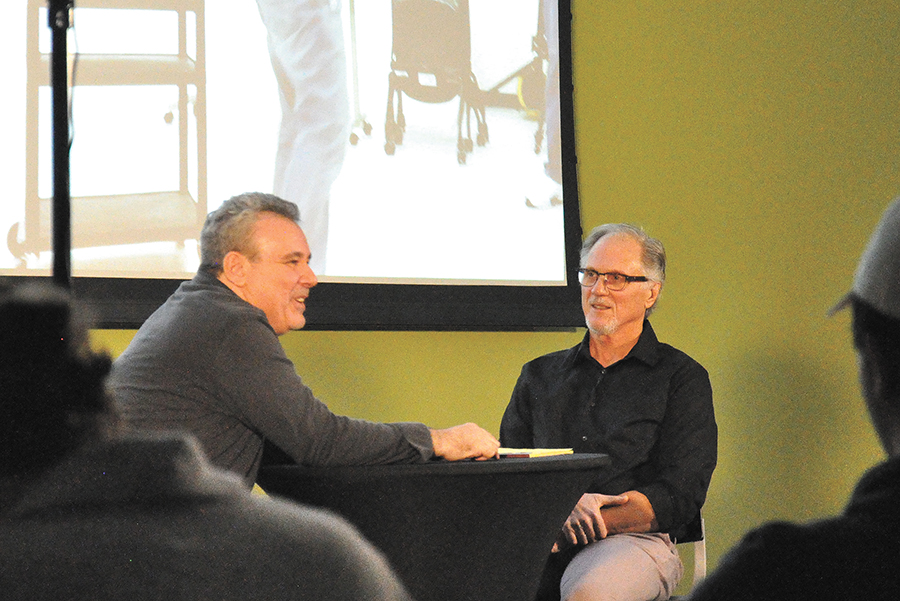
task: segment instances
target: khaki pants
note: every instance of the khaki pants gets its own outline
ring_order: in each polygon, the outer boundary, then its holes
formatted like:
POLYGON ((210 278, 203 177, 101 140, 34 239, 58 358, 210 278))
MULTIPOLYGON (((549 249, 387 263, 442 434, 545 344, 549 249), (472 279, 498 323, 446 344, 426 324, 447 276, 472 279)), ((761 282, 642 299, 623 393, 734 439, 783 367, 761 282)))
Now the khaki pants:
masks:
POLYGON ((683 574, 683 566, 674 545, 667 534, 653 533, 649 534, 618 534, 589 545, 576 555, 565 570, 560 585, 562 599, 576 601, 646 601, 665 600, 670 597, 683 574))

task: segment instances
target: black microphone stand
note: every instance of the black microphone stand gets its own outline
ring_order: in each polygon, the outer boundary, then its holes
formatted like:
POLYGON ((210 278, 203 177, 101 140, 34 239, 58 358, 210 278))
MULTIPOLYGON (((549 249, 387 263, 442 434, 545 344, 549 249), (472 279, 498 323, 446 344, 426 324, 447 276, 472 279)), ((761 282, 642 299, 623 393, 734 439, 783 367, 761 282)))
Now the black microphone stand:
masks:
POLYGON ((53 146, 53 207, 52 216, 53 248, 53 282, 63 287, 71 289, 71 210, 69 156, 69 116, 67 74, 67 32, 70 24, 69 16, 74 7, 74 0, 49 0, 48 25, 52 31, 51 67, 53 146))

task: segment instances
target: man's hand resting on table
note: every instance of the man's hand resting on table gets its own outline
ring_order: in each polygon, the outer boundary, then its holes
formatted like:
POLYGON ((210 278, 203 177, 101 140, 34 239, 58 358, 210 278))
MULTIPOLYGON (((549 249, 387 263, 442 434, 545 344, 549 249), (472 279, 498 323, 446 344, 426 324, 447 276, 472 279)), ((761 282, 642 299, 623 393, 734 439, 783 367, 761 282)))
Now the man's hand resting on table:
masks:
POLYGON ((452 461, 467 459, 490 459, 498 457, 499 441, 487 431, 472 422, 444 429, 430 429, 435 456, 452 461))

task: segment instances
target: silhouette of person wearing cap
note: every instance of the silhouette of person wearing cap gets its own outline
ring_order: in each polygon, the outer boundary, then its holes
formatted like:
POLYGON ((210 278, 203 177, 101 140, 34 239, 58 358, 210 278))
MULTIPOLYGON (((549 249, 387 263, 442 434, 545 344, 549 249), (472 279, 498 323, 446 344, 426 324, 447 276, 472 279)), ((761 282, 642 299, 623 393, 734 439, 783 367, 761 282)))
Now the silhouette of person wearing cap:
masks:
POLYGON ((857 354, 861 387, 871 419, 888 459, 868 471, 859 482, 844 512, 838 516, 804 525, 776 522, 755 529, 724 556, 717 569, 691 593, 691 600, 833 600, 863 599, 870 600, 900 600, 900 457, 900 198, 887 209, 860 260, 851 290, 830 313, 851 307, 853 338, 857 354))

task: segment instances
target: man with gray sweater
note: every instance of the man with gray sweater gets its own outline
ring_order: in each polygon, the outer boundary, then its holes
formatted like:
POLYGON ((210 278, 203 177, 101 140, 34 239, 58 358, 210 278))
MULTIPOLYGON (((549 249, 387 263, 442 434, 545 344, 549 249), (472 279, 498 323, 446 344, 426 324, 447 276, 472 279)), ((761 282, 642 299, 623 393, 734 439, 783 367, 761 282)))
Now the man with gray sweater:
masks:
POLYGON ((252 486, 260 465, 265 441, 269 441, 299 464, 318 466, 359 465, 426 461, 435 456, 450 460, 495 458, 500 443, 486 431, 472 423, 445 429, 431 429, 420 423, 376 423, 333 414, 300 379, 277 337, 305 326, 305 301, 318 280, 309 266, 310 254, 295 205, 270 194, 248 193, 231 198, 208 216, 201 237, 201 266, 193 280, 184 283, 142 326, 126 351, 116 360, 110 382, 126 420, 136 428, 154 430, 184 429, 195 435, 213 464, 236 473, 252 486))

